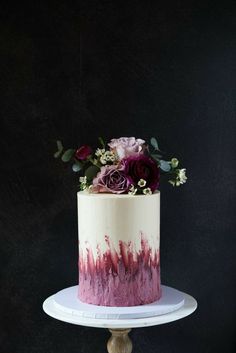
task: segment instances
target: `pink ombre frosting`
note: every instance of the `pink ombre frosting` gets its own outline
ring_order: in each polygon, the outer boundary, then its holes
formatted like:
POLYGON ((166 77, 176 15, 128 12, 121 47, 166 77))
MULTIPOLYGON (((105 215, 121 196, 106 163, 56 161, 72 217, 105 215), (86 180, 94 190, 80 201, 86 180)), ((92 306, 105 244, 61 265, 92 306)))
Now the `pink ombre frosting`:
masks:
POLYGON ((78 197, 79 250, 79 299, 86 303, 107 306, 133 306, 151 303, 159 299, 161 295, 160 284, 160 270, 159 253, 160 193, 156 192, 151 195, 142 195, 114 194, 108 193, 104 194, 79 192, 78 197))
POLYGON ((97 258, 95 261, 91 249, 88 244, 85 255, 80 248, 79 267, 79 299, 84 302, 92 304, 107 306, 133 306, 151 303, 159 299, 161 295, 160 280, 159 252, 153 252, 144 236, 141 234, 141 250, 137 252, 133 249, 133 245, 130 241, 128 244, 122 241, 119 242, 119 252, 116 251, 108 236, 104 236, 107 244, 107 251, 101 253, 98 245, 97 250, 97 258))

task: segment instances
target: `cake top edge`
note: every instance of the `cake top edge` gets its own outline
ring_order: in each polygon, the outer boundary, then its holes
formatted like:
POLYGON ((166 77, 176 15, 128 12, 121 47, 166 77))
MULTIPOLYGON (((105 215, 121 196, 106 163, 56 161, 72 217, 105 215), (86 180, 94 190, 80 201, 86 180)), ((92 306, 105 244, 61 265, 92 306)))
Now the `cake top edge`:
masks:
POLYGON ((92 193, 85 190, 86 191, 81 191, 77 192, 78 197, 88 197, 107 198, 134 198, 132 199, 141 198, 147 198, 154 197, 161 194, 159 190, 157 190, 153 193, 149 195, 138 194, 138 195, 123 194, 105 193, 92 193))

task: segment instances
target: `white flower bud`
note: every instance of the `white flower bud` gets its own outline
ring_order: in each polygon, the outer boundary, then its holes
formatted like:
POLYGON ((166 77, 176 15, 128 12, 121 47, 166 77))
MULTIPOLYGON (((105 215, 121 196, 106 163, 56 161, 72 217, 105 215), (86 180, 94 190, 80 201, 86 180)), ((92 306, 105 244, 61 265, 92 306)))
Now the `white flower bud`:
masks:
POLYGON ((171 160, 171 164, 172 168, 176 168, 178 166, 179 162, 177 158, 172 158, 171 160))

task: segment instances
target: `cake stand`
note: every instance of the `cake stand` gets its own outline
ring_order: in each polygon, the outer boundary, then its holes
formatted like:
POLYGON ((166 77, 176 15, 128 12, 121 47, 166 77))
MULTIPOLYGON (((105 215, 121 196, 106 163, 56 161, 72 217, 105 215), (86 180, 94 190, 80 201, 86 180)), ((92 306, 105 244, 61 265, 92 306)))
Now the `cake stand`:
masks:
POLYGON ((69 323, 84 326, 109 329, 111 336, 107 343, 107 348, 109 353, 131 353, 132 349, 132 343, 128 335, 132 328, 145 327, 159 325, 167 323, 181 319, 189 315, 195 311, 197 307, 197 303, 195 299, 189 295, 167 286, 162 286, 162 298, 157 302, 148 305, 126 308, 111 308, 85 304, 79 301, 76 294, 78 290, 78 286, 74 286, 65 289, 51 296, 44 301, 43 306, 45 313, 54 318, 69 323))

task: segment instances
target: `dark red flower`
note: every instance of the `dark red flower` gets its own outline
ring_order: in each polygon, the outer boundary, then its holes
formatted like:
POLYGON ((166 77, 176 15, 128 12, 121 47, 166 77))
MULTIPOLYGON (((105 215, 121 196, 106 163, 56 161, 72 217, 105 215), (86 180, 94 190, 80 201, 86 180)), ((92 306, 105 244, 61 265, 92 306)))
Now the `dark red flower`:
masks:
POLYGON ((149 187, 152 191, 153 192, 158 188, 159 184, 160 176, 160 172, 156 162, 151 158, 148 156, 142 155, 138 155, 140 156, 132 156, 127 158, 122 161, 122 164, 124 167, 125 174, 131 178, 134 185, 137 185, 140 179, 144 179, 146 182, 145 188, 149 187))
POLYGON ((89 155, 93 154, 92 153, 92 149, 91 147, 87 145, 84 145, 80 147, 76 150, 75 154, 75 158, 78 160, 81 160, 82 161, 87 159, 89 155))

